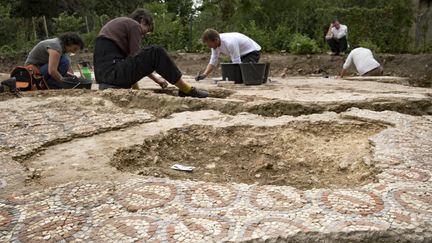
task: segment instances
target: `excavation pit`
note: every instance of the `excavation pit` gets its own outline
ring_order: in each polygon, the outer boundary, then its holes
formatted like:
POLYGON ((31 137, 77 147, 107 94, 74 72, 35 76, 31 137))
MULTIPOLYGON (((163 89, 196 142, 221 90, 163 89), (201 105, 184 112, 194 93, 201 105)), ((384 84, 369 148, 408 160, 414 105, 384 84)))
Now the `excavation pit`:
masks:
POLYGON ((183 180, 187 179, 201 181, 224 183, 228 182, 267 185, 292 186, 299 189, 326 188, 350 188, 373 182, 378 171, 370 163, 371 147, 368 138, 385 128, 381 125, 358 121, 344 121, 339 123, 295 121, 282 126, 270 127, 237 126, 227 127, 218 127, 195 125, 183 128, 173 129, 144 140, 144 144, 118 150, 111 161, 111 165, 121 171, 130 172, 145 176, 162 177, 183 180), (192 173, 176 171, 169 168, 175 164, 181 164, 197 167, 192 173))

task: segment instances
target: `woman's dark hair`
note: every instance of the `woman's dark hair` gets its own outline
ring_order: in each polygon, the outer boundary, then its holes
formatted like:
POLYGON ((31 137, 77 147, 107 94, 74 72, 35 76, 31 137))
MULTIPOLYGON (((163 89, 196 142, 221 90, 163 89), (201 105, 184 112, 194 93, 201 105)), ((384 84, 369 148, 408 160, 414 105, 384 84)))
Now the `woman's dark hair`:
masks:
POLYGON ((63 33, 63 34, 59 36, 59 38, 62 44, 63 48, 66 46, 73 45, 79 45, 81 50, 82 49, 84 48, 84 43, 80 36, 76 33, 72 32, 66 32, 68 33, 63 33))
POLYGON ((145 9, 139 8, 135 10, 129 17, 133 19, 139 23, 141 23, 141 21, 144 21, 146 25, 150 26, 149 27, 149 31, 152 32, 153 32, 154 28, 154 22, 152 14, 147 10, 145 9))

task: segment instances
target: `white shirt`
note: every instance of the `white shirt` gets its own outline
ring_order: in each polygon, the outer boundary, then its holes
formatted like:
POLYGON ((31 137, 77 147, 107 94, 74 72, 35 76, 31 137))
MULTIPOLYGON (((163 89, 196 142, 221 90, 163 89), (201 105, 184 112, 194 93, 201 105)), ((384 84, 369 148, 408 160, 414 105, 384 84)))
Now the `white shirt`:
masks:
POLYGON ((241 63, 241 56, 248 54, 252 52, 261 50, 261 46, 256 43, 255 41, 243 34, 234 32, 232 33, 224 33, 220 34, 221 46, 215 49, 212 49, 211 59, 210 60, 210 64, 215 66, 218 64, 218 60, 221 53, 230 56, 232 63, 241 63))
POLYGON ((335 38, 340 39, 348 35, 348 27, 346 25, 340 24, 340 28, 338 29, 337 29, 334 27, 331 28, 331 30, 332 36, 329 38, 335 38))
POLYGON ((351 52, 348 56, 346 61, 342 68, 347 69, 354 63, 355 66, 357 70, 360 75, 363 75, 370 71, 379 67, 380 67, 380 64, 375 60, 371 50, 364 48, 360 47, 353 50, 351 52))

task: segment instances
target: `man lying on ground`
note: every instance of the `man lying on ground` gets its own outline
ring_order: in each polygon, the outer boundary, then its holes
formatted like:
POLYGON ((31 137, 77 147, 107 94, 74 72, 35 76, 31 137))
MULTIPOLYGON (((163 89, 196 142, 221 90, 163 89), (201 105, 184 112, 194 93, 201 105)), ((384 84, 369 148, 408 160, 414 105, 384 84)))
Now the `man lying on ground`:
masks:
POLYGON ((341 72, 340 77, 343 78, 348 70, 352 64, 354 64, 358 72, 361 76, 379 76, 383 75, 383 69, 377 60, 376 61, 371 50, 366 48, 359 47, 352 50, 348 56, 343 66, 343 70, 341 72))
POLYGON ((79 50, 84 48, 84 43, 78 34, 74 33, 65 33, 54 39, 49 39, 39 42, 30 52, 25 63, 25 66, 32 65, 39 69, 40 73, 42 74, 50 89, 57 89, 72 88, 82 80, 67 74, 71 69, 71 62, 69 56, 66 54, 75 53, 79 50))
POLYGON ((96 40, 94 55, 94 67, 96 80, 99 84, 99 89, 114 88, 130 88, 140 80, 147 76, 163 88, 168 87, 168 82, 178 87, 180 91, 179 95, 183 97, 187 96, 201 98, 207 98, 209 93, 196 89, 182 79, 182 74, 163 48, 158 46, 154 45, 140 49, 140 44, 145 35, 152 32, 154 28, 153 18, 150 12, 144 9, 137 9, 128 17, 120 17, 112 20, 105 25, 101 30, 96 40), (157 72, 162 78, 157 77, 153 72, 157 72))
POLYGON ((225 33, 219 34, 216 30, 212 29, 207 29, 203 34, 202 38, 202 42, 210 48, 212 52, 210 62, 204 72, 196 77, 197 81, 204 79, 211 73, 212 73, 216 66, 217 66, 220 53, 230 56, 232 63, 258 63, 261 55, 261 47, 253 40, 247 36, 243 34, 234 32, 232 33, 225 33))
POLYGON ((340 54, 345 52, 348 48, 348 42, 347 38, 348 32, 348 28, 346 25, 340 24, 339 20, 334 20, 330 25, 329 29, 326 35, 326 40, 331 49, 332 53, 332 55, 340 55, 340 54))

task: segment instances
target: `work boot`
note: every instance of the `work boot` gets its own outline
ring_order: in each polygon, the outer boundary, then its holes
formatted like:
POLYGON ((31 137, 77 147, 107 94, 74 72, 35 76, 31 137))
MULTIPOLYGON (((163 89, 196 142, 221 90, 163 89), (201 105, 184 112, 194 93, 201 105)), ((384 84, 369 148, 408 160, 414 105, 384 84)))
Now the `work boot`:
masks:
POLYGON ((187 94, 181 91, 179 91, 179 96, 181 97, 185 97, 202 98, 206 98, 210 95, 209 94, 207 91, 199 90, 194 87, 192 87, 191 91, 188 93, 187 94))
POLYGON ((10 93, 17 97, 20 97, 20 95, 16 87, 16 78, 13 77, 13 78, 8 79, 1 82, 1 86, 3 87, 3 92, 7 90, 9 90, 10 93))

